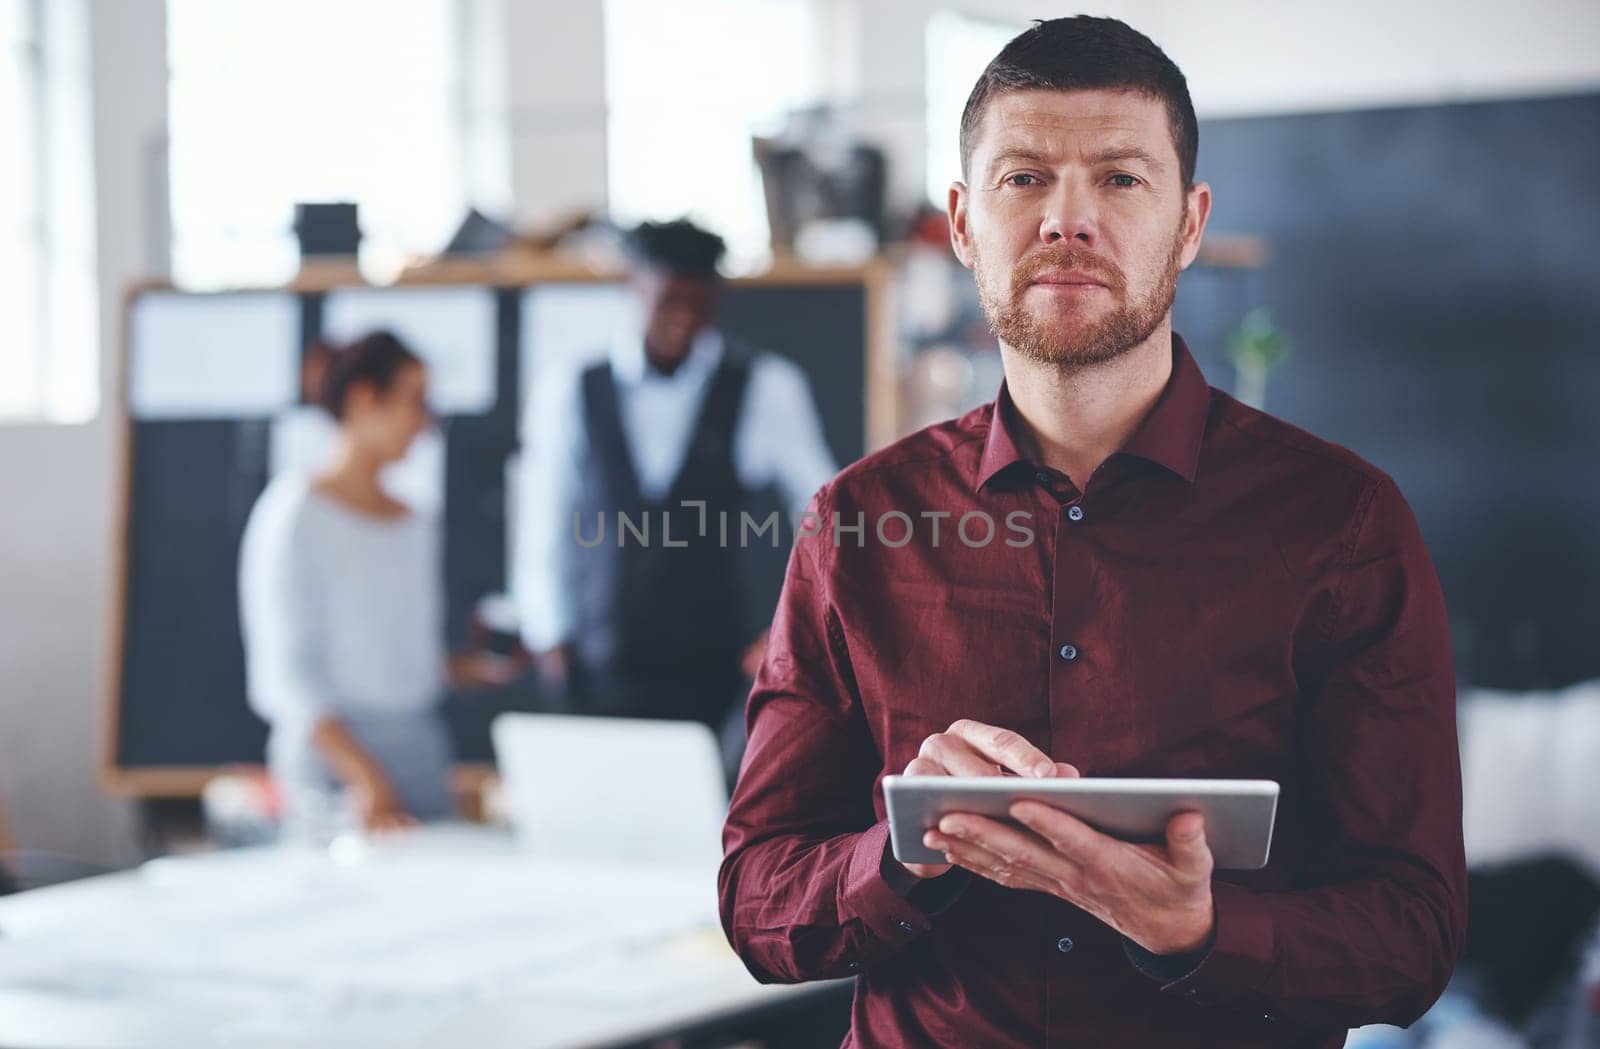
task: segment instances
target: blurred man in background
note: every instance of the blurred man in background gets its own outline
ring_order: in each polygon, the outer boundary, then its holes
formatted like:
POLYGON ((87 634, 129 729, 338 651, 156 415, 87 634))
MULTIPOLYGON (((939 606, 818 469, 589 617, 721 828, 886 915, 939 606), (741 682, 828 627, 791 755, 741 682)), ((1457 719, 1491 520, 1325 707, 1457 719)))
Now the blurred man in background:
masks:
MULTIPOLYGON (((836 469, 803 371, 789 360, 739 345, 716 328, 723 240, 684 220, 639 226, 628 238, 639 322, 574 381, 533 393, 526 432, 532 435, 519 519, 525 538, 519 587, 524 637, 547 682, 563 684, 575 712, 695 720, 720 729, 764 651, 765 631, 750 631, 742 621, 740 510, 751 492, 775 485, 785 507, 797 512, 836 469), (622 533, 623 519, 644 531, 622 533)), ((747 541, 771 542, 770 533, 747 541)))

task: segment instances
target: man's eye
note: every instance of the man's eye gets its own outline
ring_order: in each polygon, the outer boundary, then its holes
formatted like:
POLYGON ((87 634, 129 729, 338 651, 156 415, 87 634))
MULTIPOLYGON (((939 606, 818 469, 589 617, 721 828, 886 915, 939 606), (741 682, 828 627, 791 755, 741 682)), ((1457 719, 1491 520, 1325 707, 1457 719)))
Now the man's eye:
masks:
POLYGON ((1027 173, 1017 173, 1007 177, 1006 182, 1011 185, 1022 186, 1037 184, 1038 180, 1034 175, 1027 173), (1025 182, 1018 180, 1030 180, 1025 182))
POLYGON ((1120 188, 1131 188, 1138 185, 1139 180, 1134 176, 1123 173, 1119 173, 1111 176, 1112 181, 1120 188))

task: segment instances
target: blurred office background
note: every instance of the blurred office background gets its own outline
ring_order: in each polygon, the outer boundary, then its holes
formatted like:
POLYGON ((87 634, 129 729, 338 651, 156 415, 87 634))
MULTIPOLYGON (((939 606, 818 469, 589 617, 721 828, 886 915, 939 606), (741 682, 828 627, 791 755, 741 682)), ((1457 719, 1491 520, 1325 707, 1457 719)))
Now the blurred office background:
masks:
MULTIPOLYGON (((185 789, 143 790, 128 764, 195 765, 130 751, 111 710, 148 639, 130 619, 130 563, 160 575, 162 535, 129 536, 130 515, 191 526, 219 505, 216 491, 186 491, 159 453, 127 455, 139 413, 140 335, 185 323, 162 304, 291 285, 293 341, 385 315, 341 288, 486 288, 477 358, 465 363, 454 473, 438 489, 481 500, 492 557, 457 552, 454 631, 481 627, 508 586, 503 473, 517 446, 516 415, 540 373, 526 346, 536 326, 597 323, 612 306, 585 296, 617 272, 617 228, 687 215, 727 238, 732 311, 779 342, 790 318, 849 333, 846 350, 816 346, 812 377, 840 461, 993 397, 1001 372, 970 286, 944 240, 944 189, 958 174, 957 121, 981 67, 1028 19, 1070 13, 1007 0, 336 0, 2 0, 0 15, 0 847, 35 860, 40 881, 128 866, 172 845, 158 831, 183 810, 185 789), (356 260, 307 265, 295 227, 297 205, 354 203, 361 236, 356 260), (496 388, 474 403, 473 371, 496 388)), ((1563 788, 1592 800, 1600 781, 1600 567, 1599 360, 1600 289, 1600 8, 1590 0, 1356 2, 1328 5, 1132 0, 1096 6, 1149 34, 1184 70, 1202 125, 1198 174, 1217 194, 1204 257, 1182 280, 1173 326, 1190 340, 1210 381, 1367 457, 1396 477, 1418 514, 1450 601, 1463 706, 1470 844, 1486 862, 1559 856, 1579 875, 1543 949, 1572 955, 1593 916, 1600 852, 1593 822, 1544 820, 1500 769, 1571 770, 1563 788)), ((159 704, 172 683, 158 679, 139 701, 159 704)), ((777 347, 806 365, 807 345, 777 347)), ((148 415, 162 417, 159 375, 148 415)), ((555 340, 577 353, 583 332, 555 340)))

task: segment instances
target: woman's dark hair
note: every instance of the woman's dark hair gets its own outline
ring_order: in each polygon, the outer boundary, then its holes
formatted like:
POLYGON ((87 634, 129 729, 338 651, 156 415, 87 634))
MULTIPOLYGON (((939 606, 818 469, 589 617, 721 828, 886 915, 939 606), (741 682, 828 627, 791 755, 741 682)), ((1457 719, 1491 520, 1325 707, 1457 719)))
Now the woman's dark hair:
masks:
POLYGON ((971 91, 960 123, 960 145, 963 179, 968 177, 972 153, 986 107, 997 95, 1012 91, 1042 89, 1063 91, 1112 88, 1138 92, 1165 104, 1179 163, 1183 188, 1192 188, 1198 153, 1198 126, 1184 75, 1165 53, 1147 37, 1117 19, 1086 16, 1041 20, 1011 40, 989 64, 971 91))
POLYGON ((350 389, 357 383, 366 383, 380 394, 388 391, 403 368, 409 364, 422 364, 420 358, 403 344, 392 332, 376 330, 344 346, 332 346, 322 379, 319 402, 335 419, 342 419, 350 389))

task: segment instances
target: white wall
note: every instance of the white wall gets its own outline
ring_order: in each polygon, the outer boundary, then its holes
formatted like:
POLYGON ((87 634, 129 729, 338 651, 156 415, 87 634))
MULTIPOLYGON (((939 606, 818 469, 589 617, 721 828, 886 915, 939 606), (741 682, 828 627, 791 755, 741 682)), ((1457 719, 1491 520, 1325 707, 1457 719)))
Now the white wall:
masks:
MULTIPOLYGON (((125 862, 134 854, 129 804, 104 797, 97 780, 103 687, 113 473, 118 411, 106 394, 100 416, 84 426, 0 427, 0 738, 0 796, 9 812, 16 845, 108 864, 125 862)), ((103 385, 108 392, 121 315, 121 288, 151 268, 147 255, 152 151, 164 138, 166 79, 163 0, 92 0, 89 11, 92 86, 103 385)))
POLYGON ((923 33, 928 16, 943 9, 1024 27, 1034 18, 1079 13, 1118 17, 1152 38, 1184 70, 1199 117, 1208 118, 1565 93, 1600 88, 1600 4, 1592 0, 1538 0, 1514 5, 1498 0, 1349 0, 1336 4, 1294 4, 1273 0, 1101 0, 1079 11, 1017 0, 818 0, 829 17, 852 25, 859 35, 855 91, 866 130, 891 153, 894 202, 905 207, 921 198, 925 171, 923 33))
POLYGON ((510 127, 513 215, 519 224, 539 227, 575 212, 604 207, 606 195, 605 52, 603 5, 596 0, 568 4, 554 0, 505 0, 503 11, 507 117, 510 127))
POLYGON ((1514 4, 1496 0, 1346 0, 1338 4, 1287 5, 1258 0, 1236 0, 1222 4, 1159 3, 1148 31, 1185 71, 1200 117, 1343 109, 1563 93, 1600 86, 1600 5, 1590 0, 1541 0, 1514 4))

